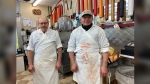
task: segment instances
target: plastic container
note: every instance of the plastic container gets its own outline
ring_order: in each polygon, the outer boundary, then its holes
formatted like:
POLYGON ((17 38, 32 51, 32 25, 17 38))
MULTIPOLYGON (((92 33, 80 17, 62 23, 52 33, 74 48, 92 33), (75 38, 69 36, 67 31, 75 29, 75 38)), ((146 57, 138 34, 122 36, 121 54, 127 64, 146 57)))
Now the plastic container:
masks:
POLYGON ((132 66, 120 66, 116 69, 115 76, 116 74, 116 78, 118 82, 118 84, 134 84, 134 67, 132 66))

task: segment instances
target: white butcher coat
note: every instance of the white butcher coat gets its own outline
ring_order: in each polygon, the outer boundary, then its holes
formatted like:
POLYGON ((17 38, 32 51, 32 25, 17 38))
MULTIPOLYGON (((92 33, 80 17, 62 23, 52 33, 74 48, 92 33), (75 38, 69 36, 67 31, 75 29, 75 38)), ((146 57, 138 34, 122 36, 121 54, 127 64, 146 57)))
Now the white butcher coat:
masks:
POLYGON ((35 68, 35 72, 33 74, 33 83, 36 84, 59 84, 59 81, 58 70, 55 69, 55 67, 57 59, 57 54, 56 50, 61 47, 62 47, 62 46, 58 32, 54 30, 50 29, 47 30, 46 33, 44 33, 40 30, 42 29, 39 29, 35 31, 31 34, 29 41, 29 43, 27 49, 28 50, 34 51, 35 55, 34 56, 34 61, 33 63, 35 68))
POLYGON ((99 52, 105 52, 109 51, 109 44, 107 39, 105 35, 105 33, 103 29, 95 25, 93 25, 88 31, 84 30, 81 26, 72 31, 68 44, 68 48, 67 51, 70 52, 74 52, 76 55, 76 61, 79 70, 73 75, 73 80, 74 80, 79 84, 102 84, 102 82, 100 74, 101 60, 101 56, 99 52))

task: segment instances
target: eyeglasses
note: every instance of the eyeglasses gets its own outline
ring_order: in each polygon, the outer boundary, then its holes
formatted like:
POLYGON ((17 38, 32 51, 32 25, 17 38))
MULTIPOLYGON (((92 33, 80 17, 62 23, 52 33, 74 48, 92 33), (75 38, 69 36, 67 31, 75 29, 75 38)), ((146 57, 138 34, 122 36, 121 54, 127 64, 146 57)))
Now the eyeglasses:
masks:
POLYGON ((43 24, 44 24, 44 25, 48 23, 49 22, 42 22, 42 23, 38 23, 42 25, 43 24))

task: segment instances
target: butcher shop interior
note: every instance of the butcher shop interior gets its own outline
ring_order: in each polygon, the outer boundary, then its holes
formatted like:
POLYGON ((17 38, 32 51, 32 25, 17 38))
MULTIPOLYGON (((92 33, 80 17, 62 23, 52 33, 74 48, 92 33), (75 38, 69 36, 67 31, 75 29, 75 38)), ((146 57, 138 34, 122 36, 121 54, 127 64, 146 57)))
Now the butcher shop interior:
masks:
MULTIPOLYGON (((81 82, 83 83, 78 83, 74 80, 73 76, 74 72, 71 69, 72 64, 71 63, 69 55, 67 49, 68 49, 69 41, 73 31, 77 29, 78 27, 82 26, 81 20, 83 11, 87 10, 91 11, 93 20, 92 19, 92 24, 95 25, 104 30, 105 35, 109 43, 109 54, 107 66, 108 72, 106 76, 101 77, 102 81, 101 82, 103 83, 92 83, 95 84, 134 84, 134 6, 134 0, 16 0, 16 56, 16 84, 41 84, 39 83, 34 83, 33 81, 35 77, 36 78, 35 72, 31 73, 30 71, 29 73, 29 49, 28 51, 29 47, 32 38, 30 36, 35 33, 32 33, 39 30, 39 23, 38 21, 40 16, 42 16, 47 17, 48 23, 48 29, 50 29, 58 32, 58 36, 60 39, 62 46, 62 52, 61 65, 59 69, 58 70, 58 75, 59 83, 46 83, 45 81, 45 84, 89 84, 87 83, 81 82)), ((49 72, 45 72, 47 73, 43 73, 48 77, 46 79, 45 76, 43 81, 48 79, 49 77, 45 74, 49 74, 49 72)), ((36 62, 36 60, 35 59, 33 55, 33 60, 35 60, 34 62, 36 62)), ((44 24, 45 25, 47 23, 41 23, 42 25, 44 24)), ((36 67, 34 71, 37 71, 36 67)), ((56 51, 58 56, 59 53, 56 51)), ((38 38, 38 36, 34 38, 38 38)), ((41 53, 45 54, 45 52, 41 53)), ((41 74, 37 75, 40 76, 41 74)), ((55 38, 55 36, 52 37, 55 38)), ((42 81, 42 76, 41 79, 42 81)))

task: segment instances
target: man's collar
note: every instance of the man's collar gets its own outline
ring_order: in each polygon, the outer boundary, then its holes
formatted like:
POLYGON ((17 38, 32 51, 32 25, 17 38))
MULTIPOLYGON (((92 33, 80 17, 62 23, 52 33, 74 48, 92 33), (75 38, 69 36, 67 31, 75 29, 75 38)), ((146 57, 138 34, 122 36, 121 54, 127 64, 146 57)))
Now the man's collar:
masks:
POLYGON ((45 34, 50 33, 50 29, 51 30, 49 27, 45 33, 43 33, 41 29, 39 29, 39 33, 41 33, 45 34))

